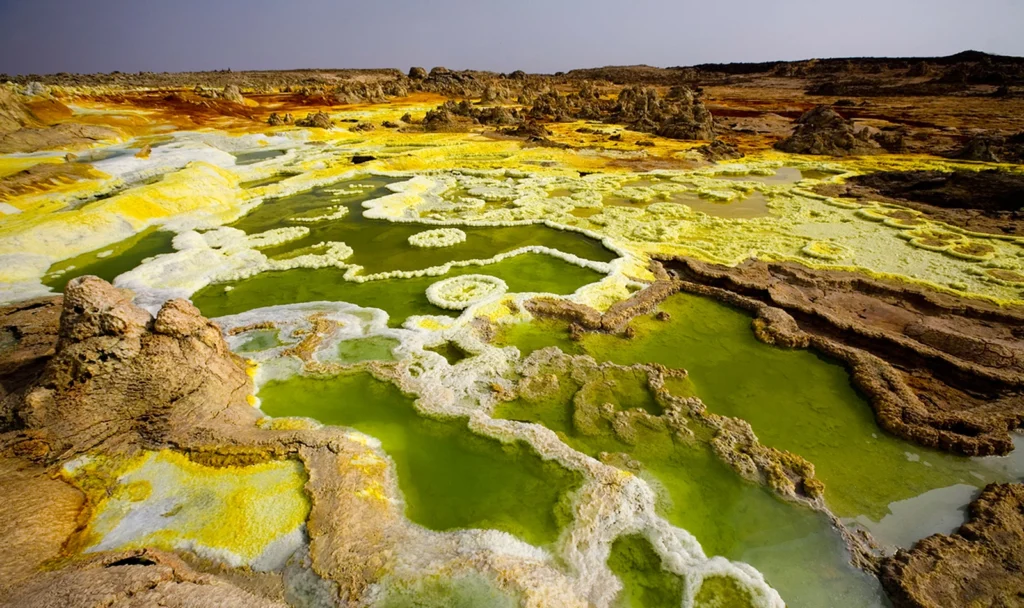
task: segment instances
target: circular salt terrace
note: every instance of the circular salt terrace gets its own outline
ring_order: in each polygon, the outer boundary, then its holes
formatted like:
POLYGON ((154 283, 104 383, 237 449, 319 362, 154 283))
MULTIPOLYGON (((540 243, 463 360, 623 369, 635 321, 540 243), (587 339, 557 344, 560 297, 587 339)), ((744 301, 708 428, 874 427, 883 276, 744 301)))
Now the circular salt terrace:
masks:
POLYGON ((429 230, 411 235, 408 239, 409 244, 422 248, 438 248, 452 246, 466 241, 467 236, 465 232, 456 228, 442 228, 440 229, 429 230))
POLYGON ((440 281, 431 285, 426 291, 426 296, 430 303, 441 308, 452 310, 462 310, 490 298, 499 296, 505 293, 509 287, 504 281, 496 277, 485 275, 474 274, 454 277, 440 281))

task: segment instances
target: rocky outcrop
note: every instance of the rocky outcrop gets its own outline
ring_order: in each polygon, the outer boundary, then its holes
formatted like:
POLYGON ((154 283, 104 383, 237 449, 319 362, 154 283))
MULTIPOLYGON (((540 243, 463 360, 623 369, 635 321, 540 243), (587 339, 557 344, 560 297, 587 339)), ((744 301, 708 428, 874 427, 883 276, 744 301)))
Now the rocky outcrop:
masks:
POLYGON ((224 99, 230 102, 245 105, 245 99, 242 94, 240 89, 236 84, 232 84, 225 87, 222 92, 221 95, 224 99))
POLYGON ((972 137, 959 149, 953 152, 950 157, 956 159, 995 163, 1024 163, 1024 131, 1008 137, 989 133, 981 133, 972 137))
POLYGON ((869 398, 881 428, 924 446, 974 456, 1009 453, 1013 448, 1010 432, 1024 424, 1024 309, 1007 308, 981 301, 969 301, 897 282, 869 279, 853 272, 817 270, 796 264, 748 261, 734 267, 710 264, 687 257, 665 261, 666 266, 679 280, 679 287, 747 310, 755 315, 754 332, 762 341, 788 347, 808 347, 845 363, 855 386, 869 398))
POLYGON ((408 76, 409 78, 415 80, 422 80, 427 78, 428 74, 424 67, 415 67, 415 66, 409 69, 408 76))
POLYGON ((777 149, 790 153, 839 156, 873 154, 881 151, 880 145, 872 140, 866 129, 857 130, 852 123, 828 106, 819 106, 802 115, 796 122, 796 127, 792 135, 776 144, 777 149))
POLYGON ((333 126, 333 121, 328 113, 321 111, 309 114, 304 118, 295 120, 294 124, 299 127, 329 129, 333 126))
POLYGON ((285 113, 283 116, 275 112, 268 117, 267 124, 271 126, 280 126, 294 124, 294 119, 290 113, 285 113))
POLYGON ((423 125, 426 130, 438 132, 464 131, 474 125, 505 126, 522 124, 522 118, 517 110, 511 110, 501 106, 489 107, 477 107, 465 100, 458 103, 449 100, 434 110, 428 111, 423 121, 423 125))
POLYGON ((43 462, 62 461, 89 450, 122 448, 128 446, 163 447, 170 436, 188 436, 207 426, 254 423, 259 415, 245 401, 253 388, 242 360, 228 349, 217 326, 204 318, 187 300, 173 300, 165 304, 155 317, 131 303, 131 295, 95 277, 87 276, 71 281, 65 289, 59 335, 53 355, 30 390, 8 396, 0 406, 10 431, 0 437, 0 447, 9 446, 15 453, 43 462))
POLYGON ((62 298, 58 296, 31 300, 0 308, 0 402, 9 394, 17 393, 37 380, 46 364, 54 353, 58 337, 57 328, 62 305, 62 298))
POLYGON ((21 101, 16 93, 8 87, 0 87, 0 135, 15 131, 26 126, 38 125, 39 121, 21 101))
POLYGON ((93 125, 73 123, 64 123, 46 128, 23 128, 7 133, 0 132, 0 154, 23 152, 30 152, 88 145, 104 140, 113 140, 119 138, 120 134, 112 128, 93 125))
POLYGON ((0 605, 9 606, 19 604, 5 604, 6 590, 29 578, 45 563, 59 556, 66 541, 79 527, 86 507, 86 497, 80 490, 53 477, 45 468, 18 458, 0 458, 0 493, 4 498, 4 508, 0 516, 0 540, 4 548, 4 556, 0 558, 0 605))
POLYGON ((882 564, 880 578, 896 608, 945 608, 955 606, 980 606, 1007 607, 1024 605, 1024 484, 992 484, 987 487, 969 507, 970 520, 952 535, 934 535, 916 543, 912 549, 899 551, 882 564))
POLYGON ((715 139, 712 143, 698 148, 695 150, 707 160, 713 162, 741 158, 745 155, 738 150, 737 146, 719 139, 715 139))

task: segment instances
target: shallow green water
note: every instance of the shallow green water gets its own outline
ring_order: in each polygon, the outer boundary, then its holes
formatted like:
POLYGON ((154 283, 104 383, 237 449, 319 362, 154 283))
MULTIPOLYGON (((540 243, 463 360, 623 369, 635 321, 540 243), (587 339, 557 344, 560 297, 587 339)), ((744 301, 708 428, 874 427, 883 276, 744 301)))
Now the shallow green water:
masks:
POLYGON ((160 254, 173 252, 172 241, 175 233, 165 231, 149 230, 118 243, 54 264, 43 279, 43 283, 58 292, 62 292, 69 281, 74 278, 86 275, 94 275, 109 281, 121 274, 136 267, 145 259, 160 254), (73 266, 74 268, 58 275, 53 274, 73 266), (110 255, 103 257, 98 255, 108 251, 113 251, 110 255))
POLYGON ((465 351, 453 342, 447 341, 435 347, 426 347, 425 350, 431 351, 440 354, 447 360, 450 365, 454 365, 470 356, 470 354, 465 351))
POLYGON ((394 338, 379 336, 356 338, 341 341, 338 345, 337 351, 339 360, 345 364, 353 364, 368 361, 395 361, 393 349, 399 345, 400 341, 394 338))
POLYGON ((841 517, 865 515, 876 521, 888 512, 888 504, 938 488, 964 483, 980 486, 997 476, 970 459, 921 448, 883 432, 876 424, 871 406, 851 385, 845 368, 805 350, 785 350, 760 343, 751 332, 749 315, 702 297, 678 293, 660 307, 673 316, 667 324, 649 316, 636 320, 637 337, 630 341, 606 335, 590 335, 584 341, 587 352, 599 358, 621 363, 652 362, 688 369, 697 394, 714 412, 747 420, 763 443, 799 454, 814 463, 817 475, 825 484, 829 507, 841 517))
POLYGON ((406 501, 406 513, 411 520, 432 529, 487 528, 506 531, 536 545, 554 542, 569 512, 566 494, 580 482, 577 475, 551 462, 545 462, 530 448, 522 443, 506 444, 470 433, 464 419, 433 420, 418 415, 410 399, 392 385, 378 381, 363 372, 326 379, 298 377, 265 385, 260 389, 261 409, 270 416, 300 416, 313 418, 325 424, 348 426, 379 439, 396 466, 400 486, 406 501))
POLYGON ((624 608, 678 607, 681 603, 683 592, 683 578, 661 569, 661 560, 646 538, 639 536, 625 536, 617 539, 612 545, 608 561, 609 568, 618 576, 624 587, 618 598, 617 605, 624 608))
MULTIPOLYGON (((823 515, 783 502, 760 486, 746 482, 719 460, 703 442, 687 444, 676 441, 669 432, 643 429, 633 446, 620 441, 610 432, 585 437, 573 426, 573 400, 575 386, 563 379, 558 396, 534 402, 521 399, 500 405, 495 412, 495 417, 537 422, 557 432, 561 439, 576 450, 596 457, 603 453, 626 453, 644 467, 640 474, 660 492, 659 512, 672 523, 694 534, 708 555, 719 555, 749 563, 762 572, 791 607, 849 606, 854 607, 885 606, 877 580, 849 565, 849 555, 841 538, 823 515)), ((631 605, 648 607, 637 598, 631 605)))
MULTIPOLYGON (((603 334, 590 334, 570 348, 615 363, 653 362, 688 370, 695 392, 714 412, 748 420, 762 443, 799 454, 814 463, 817 476, 826 484, 826 499, 832 511, 843 517, 865 516, 876 522, 889 512, 890 503, 960 483, 981 487, 987 481, 1005 479, 1005 472, 974 460, 925 449, 884 433, 875 422, 870 405, 851 385, 843 367, 805 350, 786 350, 763 344, 754 337, 747 314, 702 297, 678 293, 659 308, 673 315, 668 323, 645 316, 633 322, 638 334, 632 341, 603 334)), ((530 351, 546 344, 562 346, 568 338, 565 330, 550 322, 543 328, 520 327, 507 329, 503 338, 530 351)))
POLYGON ((518 598, 505 594, 490 581, 479 575, 469 575, 457 577, 433 577, 418 581, 414 584, 403 588, 389 588, 380 602, 374 604, 374 608, 514 608, 521 605, 518 598))
POLYGON ((258 330, 250 333, 248 339, 236 349, 238 352, 243 353, 258 352, 272 348, 281 345, 279 337, 279 330, 275 329, 268 329, 266 330, 258 330))
POLYGON ((429 285, 446 277, 468 274, 484 274, 496 276, 506 281, 510 292, 546 292, 558 294, 572 293, 581 286, 600 280, 601 274, 544 254, 523 254, 491 265, 454 268, 444 276, 386 280, 357 283, 344 281, 345 271, 337 268, 303 269, 263 273, 235 283, 211 285, 196 293, 191 299, 207 317, 215 317, 242 312, 266 306, 316 301, 342 301, 385 310, 390 316, 389 323, 396 327, 411 315, 453 315, 457 313, 436 307, 427 300, 425 292, 429 285), (225 285, 233 286, 232 290, 224 292, 225 285))
POLYGON ((270 257, 280 256, 323 242, 344 242, 355 251, 347 261, 364 267, 363 275, 394 270, 418 270, 460 260, 485 259, 526 246, 546 246, 590 260, 609 261, 618 256, 597 241, 583 235, 537 225, 506 227, 460 227, 467 235, 466 241, 449 247, 433 248, 417 248, 407 243, 410 236, 435 227, 422 224, 399 223, 363 218, 362 202, 391 193, 385 186, 400 180, 381 177, 370 177, 353 182, 347 182, 265 202, 232 226, 251 234, 284 226, 304 226, 310 229, 308 237, 263 251, 270 257), (316 216, 319 209, 325 216, 329 209, 339 204, 348 208, 348 214, 342 219, 309 223, 294 221, 292 218, 316 216), (366 185, 366 189, 352 190, 350 194, 338 195, 330 190, 346 190, 349 184, 366 185))

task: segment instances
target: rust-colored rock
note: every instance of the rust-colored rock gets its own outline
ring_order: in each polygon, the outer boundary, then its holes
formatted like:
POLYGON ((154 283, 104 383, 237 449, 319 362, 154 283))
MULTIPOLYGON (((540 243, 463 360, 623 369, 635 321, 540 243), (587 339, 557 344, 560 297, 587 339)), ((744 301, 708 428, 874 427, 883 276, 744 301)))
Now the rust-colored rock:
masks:
POLYGON ((880 577, 896 608, 947 608, 957 606, 985 606, 1007 608, 1024 605, 1024 484, 990 484, 970 506, 970 520, 952 535, 934 535, 918 542, 910 550, 901 550, 882 564, 880 577))
POLYGON ((6 588, 16 585, 33 574, 43 563, 58 557, 66 541, 78 528, 85 504, 85 496, 77 489, 49 475, 46 470, 25 460, 14 458, 0 458, 0 496, 4 496, 4 507, 0 517, 0 536, 4 549, 0 559, 0 598, 4 597, 6 588))

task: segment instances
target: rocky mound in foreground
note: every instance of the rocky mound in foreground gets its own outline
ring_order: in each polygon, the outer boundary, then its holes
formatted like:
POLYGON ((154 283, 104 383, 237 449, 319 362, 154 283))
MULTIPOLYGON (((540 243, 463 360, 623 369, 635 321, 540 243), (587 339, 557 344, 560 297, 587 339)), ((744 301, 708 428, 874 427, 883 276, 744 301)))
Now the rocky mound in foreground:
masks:
POLYGON ((66 289, 56 351, 32 387, 12 393, 0 403, 0 416, 15 432, 1 436, 4 443, 20 454, 41 461, 64 461, 79 453, 99 448, 114 449, 131 445, 158 447, 167 436, 184 436, 216 420, 216 424, 254 422, 259 416, 245 402, 253 387, 240 359, 229 351, 216 325, 206 319, 187 300, 171 300, 154 317, 131 303, 131 295, 96 277, 84 277, 71 282, 66 289))

